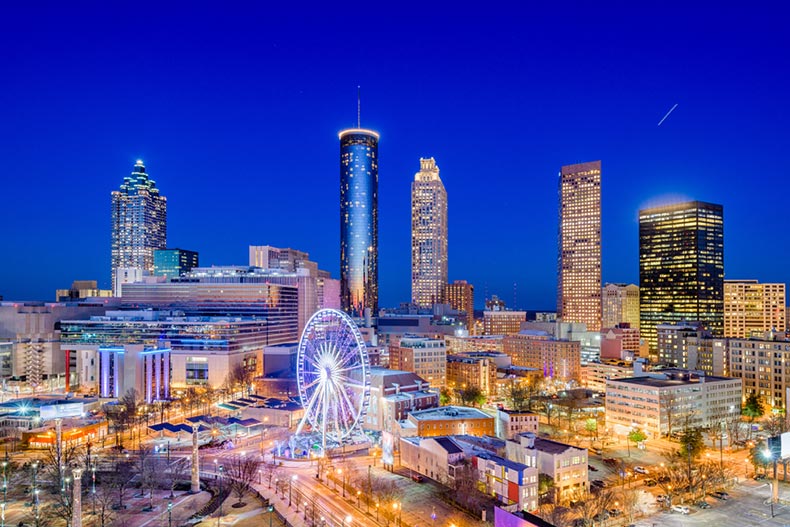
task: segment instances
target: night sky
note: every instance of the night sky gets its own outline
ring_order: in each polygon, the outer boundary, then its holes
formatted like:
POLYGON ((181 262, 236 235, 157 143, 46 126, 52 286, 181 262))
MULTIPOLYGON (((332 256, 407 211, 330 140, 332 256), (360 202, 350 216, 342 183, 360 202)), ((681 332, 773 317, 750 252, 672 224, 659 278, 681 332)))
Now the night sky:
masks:
POLYGON ((513 282, 517 282, 519 308, 555 309, 557 245, 557 175, 560 165, 602 159, 604 281, 638 282, 637 209, 684 196, 725 205, 725 277, 788 282, 790 246, 787 242, 790 126, 790 49, 784 4, 740 3, 742 8, 663 3, 647 10, 625 2, 607 10, 600 2, 562 3, 550 12, 539 3, 475 4, 475 9, 433 7, 428 3, 333 2, 321 8, 303 2, 119 4, 4 4, 0 48, 0 149, 2 160, 0 292, 7 299, 54 299, 54 290, 76 279, 98 279, 102 287, 110 287, 110 195, 140 157, 168 200, 168 246, 199 250, 202 264, 246 264, 248 244, 268 244, 307 250, 314 260, 337 276, 339 265, 339 130, 355 124, 357 84, 362 86, 362 125, 380 131, 380 282, 382 307, 410 299, 410 183, 422 157, 435 156, 449 196, 450 279, 467 279, 475 285, 478 306, 486 292, 513 302, 513 282), (675 103, 679 106, 659 128, 656 124, 675 103))

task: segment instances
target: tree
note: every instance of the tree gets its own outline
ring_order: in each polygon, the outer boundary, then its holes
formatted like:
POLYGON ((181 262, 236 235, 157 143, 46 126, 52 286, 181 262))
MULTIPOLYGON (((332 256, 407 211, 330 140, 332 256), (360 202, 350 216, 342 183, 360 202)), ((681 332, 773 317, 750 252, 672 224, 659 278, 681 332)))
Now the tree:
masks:
POLYGON ((251 489, 252 485, 257 478, 261 462, 255 455, 248 455, 242 454, 232 456, 229 461, 225 466, 224 476, 227 481, 227 485, 231 492, 235 494, 237 498, 237 502, 234 507, 241 507, 245 505, 242 501, 245 494, 251 489))
POLYGON ((149 502, 148 509, 153 511, 154 505, 153 498, 155 489, 158 485, 159 481, 159 471, 157 465, 157 458, 155 458, 152 450, 148 445, 142 444, 135 454, 135 469, 138 474, 142 493, 148 493, 149 497, 149 502))
POLYGON ((539 499, 545 502, 554 502, 553 493, 555 485, 554 479, 550 476, 546 474, 539 473, 538 480, 538 491, 539 499))
POLYGON ((125 508, 123 501, 126 491, 129 487, 135 475, 134 466, 132 462, 123 460, 115 463, 115 470, 111 475, 109 485, 117 491, 118 502, 117 506, 120 510, 125 508))
POLYGON ((115 513, 113 508, 115 497, 109 488, 103 485, 98 487, 95 494, 93 494, 93 502, 96 516, 98 523, 98 527, 108 527, 114 524, 115 518, 115 513))
POLYGON ((680 456, 684 459, 696 459, 701 454, 705 447, 702 431, 698 428, 690 428, 683 431, 680 439, 681 445, 679 452, 680 456))
POLYGON ((646 434, 642 430, 638 428, 633 428, 629 433, 627 438, 629 442, 634 442, 636 447, 639 443, 646 440, 647 438, 646 434))
POLYGON ((471 385, 467 387, 456 391, 458 397, 463 406, 478 406, 484 404, 486 401, 486 396, 478 385, 471 385))
POLYGON ((244 396, 251 392, 251 387, 253 376, 253 372, 248 369, 244 364, 239 363, 232 367, 227 376, 225 383, 230 392, 234 394, 239 388, 244 396))
POLYGON ((511 409, 521 412, 527 409, 530 405, 530 398, 526 387, 522 387, 521 385, 516 383, 514 379, 511 379, 507 393, 507 399, 511 409))
MULTIPOLYGON (((275 461, 263 461, 260 469, 267 481, 267 486, 270 490, 272 481, 278 473, 279 469, 279 465, 275 461)), ((328 458, 323 456, 318 459, 319 475, 320 476, 321 469, 325 470, 328 464, 328 458)))
POLYGON ((567 507, 550 504, 545 504, 540 507, 539 514, 540 517, 556 527, 565 527, 571 525, 572 520, 571 517, 571 512, 567 507))
POLYGON ((763 422, 763 426, 770 436, 777 436, 788 431, 788 424, 785 416, 779 413, 775 413, 770 415, 768 419, 763 422))
POLYGON ((450 404, 451 404, 453 396, 451 391, 448 388, 444 387, 440 389, 439 399, 440 405, 444 406, 450 404))
POLYGON ((748 457, 754 467, 755 473, 757 472, 758 467, 763 468, 766 473, 770 460, 765 454, 768 447, 765 441, 757 444, 750 449, 748 457))
MULTIPOLYGON (((758 418, 762 417, 765 412, 765 406, 762 400, 758 394, 752 391, 747 397, 742 409, 742 414, 748 418, 751 425, 758 418)), ((750 431, 751 433, 751 426, 750 431)))
POLYGON ((594 438, 597 439, 598 423, 595 418, 588 418, 585 422, 585 430, 588 432, 591 442, 594 438))
POLYGON ((675 415, 677 406, 676 396, 674 392, 664 390, 666 391, 660 392, 659 398, 660 406, 664 413, 667 426, 667 435, 671 436, 673 432, 673 424, 675 421, 675 415))

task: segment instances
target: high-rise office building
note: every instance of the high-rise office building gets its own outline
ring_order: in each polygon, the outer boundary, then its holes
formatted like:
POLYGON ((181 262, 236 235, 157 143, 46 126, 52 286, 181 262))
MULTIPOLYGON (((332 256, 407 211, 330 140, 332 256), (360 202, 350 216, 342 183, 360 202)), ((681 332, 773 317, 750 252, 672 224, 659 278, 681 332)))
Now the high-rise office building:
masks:
POLYGON ((433 158, 420 158, 420 171, 416 173, 412 185, 412 271, 411 275, 412 289, 412 303, 421 307, 429 307, 444 301, 443 296, 448 274, 448 240, 447 193, 439 175, 439 169, 433 158))
POLYGON ((607 283, 602 290, 602 328, 612 328, 622 323, 627 323, 632 328, 639 329, 639 286, 632 284, 619 284, 607 283))
POLYGON ((160 249, 154 250, 154 276, 158 276, 172 278, 181 276, 186 273, 199 266, 199 256, 197 252, 193 251, 175 248, 176 249, 160 249))
POLYGON ((125 177, 120 189, 112 192, 112 252, 111 259, 113 288, 115 296, 121 296, 121 285, 137 279, 145 274, 152 274, 154 270, 154 249, 166 249, 167 204, 166 198, 161 195, 155 183, 146 172, 143 162, 139 160, 135 163, 132 174, 125 177))
POLYGON ((376 132, 360 128, 354 128, 340 131, 340 246, 341 304, 344 310, 355 316, 362 316, 368 307, 375 315, 378 308, 378 144, 379 136, 376 132))
POLYGON ((589 331, 599 331, 601 327, 601 161, 595 161, 581 164, 563 166, 560 173, 559 198, 560 202, 559 213, 558 293, 557 308, 559 318, 564 321, 584 323, 589 331))
POLYGON ((648 344, 651 358, 657 358, 657 325, 691 321, 699 322, 715 336, 722 336, 724 313, 724 252, 723 209, 721 205, 694 201, 647 209, 639 211, 640 290, 640 333, 648 344))
POLYGON ((452 309, 463 311, 466 315, 467 328, 471 335, 474 333, 474 326, 475 322, 474 315, 474 286, 465 280, 456 280, 452 283, 448 283, 445 287, 444 294, 444 301, 450 305, 452 309))
POLYGON ((760 283, 756 280, 724 280, 724 336, 735 338, 749 338, 754 333, 764 334, 769 331, 783 332, 786 328, 786 285, 782 283, 760 283))

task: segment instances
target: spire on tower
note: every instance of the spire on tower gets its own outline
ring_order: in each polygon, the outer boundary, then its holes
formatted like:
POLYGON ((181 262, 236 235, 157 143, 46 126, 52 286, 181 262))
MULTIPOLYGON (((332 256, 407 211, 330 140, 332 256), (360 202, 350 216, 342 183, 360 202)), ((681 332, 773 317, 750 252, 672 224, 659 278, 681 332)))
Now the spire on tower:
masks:
POLYGON ((361 128, 361 88, 358 84, 358 93, 357 124, 357 128, 361 128))

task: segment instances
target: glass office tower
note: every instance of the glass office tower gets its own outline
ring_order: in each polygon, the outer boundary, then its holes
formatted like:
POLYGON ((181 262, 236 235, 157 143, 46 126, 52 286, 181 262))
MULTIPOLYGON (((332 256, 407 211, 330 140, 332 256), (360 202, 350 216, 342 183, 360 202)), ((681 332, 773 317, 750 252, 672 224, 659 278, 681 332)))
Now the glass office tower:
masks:
POLYGON ((374 316, 378 311, 378 133, 366 129, 354 128, 340 132, 340 216, 341 246, 340 263, 341 285, 341 307, 353 316, 363 316, 366 308, 370 308, 374 316))
POLYGON ((724 286, 723 209, 721 205, 693 201, 684 203, 641 210, 639 214, 640 302, 640 327, 641 335, 649 345, 651 358, 657 354, 657 325, 677 323, 683 321, 699 321, 715 335, 722 335, 724 314, 724 286))
POLYGON ((154 276, 159 276, 171 278, 181 276, 186 273, 199 266, 199 254, 193 251, 176 248, 174 249, 158 249, 154 251, 154 276))
POLYGON ((150 179, 142 161, 138 160, 135 164, 132 174, 125 177, 120 189, 112 192, 112 250, 111 259, 113 288, 119 296, 120 290, 118 282, 125 273, 139 277, 145 274, 152 274, 154 270, 154 249, 166 249, 167 202, 165 197, 161 195, 154 180, 150 179))

